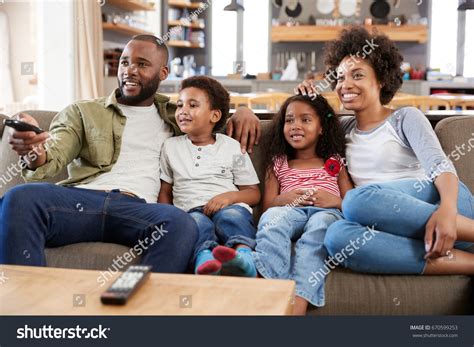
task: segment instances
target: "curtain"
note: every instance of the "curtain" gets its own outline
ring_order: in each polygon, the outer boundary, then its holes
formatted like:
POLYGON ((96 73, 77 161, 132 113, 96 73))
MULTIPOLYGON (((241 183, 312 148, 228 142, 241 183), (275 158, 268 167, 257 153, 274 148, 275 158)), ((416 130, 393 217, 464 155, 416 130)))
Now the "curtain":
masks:
POLYGON ((76 27, 75 58, 75 81, 74 86, 76 100, 91 99, 97 98, 103 95, 104 74, 103 51, 103 42, 101 12, 100 4, 98 1, 84 0, 75 0, 74 5, 75 17, 77 21, 76 27))
POLYGON ((6 13, 0 11, 0 108, 6 107, 5 105, 13 103, 13 88, 11 76, 10 65, 10 38, 8 20, 6 13))

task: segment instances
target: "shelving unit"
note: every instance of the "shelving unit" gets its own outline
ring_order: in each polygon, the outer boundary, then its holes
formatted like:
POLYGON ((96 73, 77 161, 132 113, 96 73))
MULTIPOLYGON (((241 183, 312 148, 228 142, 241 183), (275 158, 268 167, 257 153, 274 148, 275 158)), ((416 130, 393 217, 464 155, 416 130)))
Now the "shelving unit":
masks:
POLYGON ((188 1, 180 0, 168 0, 168 6, 177 8, 188 9, 197 9, 205 7, 203 2, 199 3, 195 3, 197 2, 192 3, 188 1))
MULTIPOLYGON (((321 42, 333 40, 337 38, 341 30, 347 27, 342 26, 320 26, 302 25, 293 27, 283 26, 273 26, 271 30, 271 38, 272 42, 321 42)), ((393 25, 374 25, 365 27, 370 31, 374 28, 388 36, 391 40, 401 42, 411 42, 426 43, 428 39, 428 28, 423 25, 403 25, 399 26, 393 25)))
POLYGON ((116 6, 128 11, 151 11, 155 10, 155 8, 153 4, 144 3, 143 1, 137 0, 127 0, 129 1, 121 0, 107 0, 108 4, 116 6))
POLYGON ((168 22, 168 26, 171 27, 176 26, 180 26, 187 27, 198 30, 201 29, 205 29, 205 25, 204 24, 196 23, 184 23, 179 20, 169 20, 168 22))
POLYGON ((196 44, 193 43, 189 41, 183 40, 174 40, 172 41, 168 41, 167 45, 170 47, 183 48, 204 48, 204 45, 196 44))
POLYGON ((148 34, 153 35, 153 33, 136 28, 123 24, 117 23, 119 24, 107 23, 103 23, 103 29, 117 32, 121 34, 134 36, 132 35, 148 34))

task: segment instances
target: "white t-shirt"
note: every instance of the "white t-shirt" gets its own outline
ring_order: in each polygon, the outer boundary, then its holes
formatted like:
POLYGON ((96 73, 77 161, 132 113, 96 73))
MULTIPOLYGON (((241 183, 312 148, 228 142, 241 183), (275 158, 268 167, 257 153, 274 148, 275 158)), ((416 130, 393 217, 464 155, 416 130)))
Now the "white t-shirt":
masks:
POLYGON ((129 106, 118 104, 118 106, 127 119, 122 138, 121 150, 116 163, 110 171, 102 174, 89 183, 77 186, 77 187, 98 190, 107 190, 118 189, 132 193, 144 199, 150 203, 156 203, 160 187, 160 156, 161 148, 165 140, 172 136, 172 131, 160 116, 155 105, 144 107, 129 106))
MULTIPOLYGON (((216 142, 210 145, 202 146, 197 146, 193 144, 187 135, 169 138, 164 143, 161 155, 161 180, 173 185, 173 205, 186 211, 204 205, 210 200, 217 195, 224 193, 238 190, 237 185, 254 185, 259 183, 258 177, 248 154, 242 154, 239 142, 223 134, 216 134, 216 142)), ((242 206, 253 212, 246 203, 238 203, 242 206)))

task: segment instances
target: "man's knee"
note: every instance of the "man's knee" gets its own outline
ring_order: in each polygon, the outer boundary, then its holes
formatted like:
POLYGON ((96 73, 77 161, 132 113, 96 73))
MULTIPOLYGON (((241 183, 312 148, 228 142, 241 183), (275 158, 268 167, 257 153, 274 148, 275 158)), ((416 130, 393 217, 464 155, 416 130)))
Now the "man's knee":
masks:
POLYGON ((197 239, 198 232, 197 231, 197 226, 195 221, 189 214, 178 208, 172 205, 164 204, 157 204, 159 207, 159 211, 158 215, 161 217, 166 215, 166 218, 159 218, 164 221, 163 225, 157 227, 159 228, 166 229, 172 229, 170 230, 166 230, 166 232, 172 232, 175 236, 184 237, 188 240, 194 243, 197 239))
POLYGON ((46 190, 51 188, 52 184, 44 183, 36 183, 32 184, 23 184, 15 186, 5 193, 3 200, 4 211, 8 211, 10 208, 14 211, 19 208, 28 208, 29 205, 35 202, 36 199, 44 199, 44 194, 46 190))

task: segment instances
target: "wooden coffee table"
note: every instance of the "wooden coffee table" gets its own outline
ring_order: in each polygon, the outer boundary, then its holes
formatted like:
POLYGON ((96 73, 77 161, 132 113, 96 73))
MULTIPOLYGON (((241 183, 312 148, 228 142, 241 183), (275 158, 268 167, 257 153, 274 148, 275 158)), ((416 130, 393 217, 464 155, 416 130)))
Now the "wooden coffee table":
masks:
POLYGON ((153 273, 142 287, 134 295, 125 306, 117 306, 101 305, 100 294, 107 289, 119 274, 115 274, 105 285, 101 286, 98 280, 101 271, 5 265, 0 265, 0 315, 286 315, 291 314, 295 286, 293 281, 242 278, 238 277, 184 275, 153 273))

